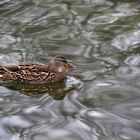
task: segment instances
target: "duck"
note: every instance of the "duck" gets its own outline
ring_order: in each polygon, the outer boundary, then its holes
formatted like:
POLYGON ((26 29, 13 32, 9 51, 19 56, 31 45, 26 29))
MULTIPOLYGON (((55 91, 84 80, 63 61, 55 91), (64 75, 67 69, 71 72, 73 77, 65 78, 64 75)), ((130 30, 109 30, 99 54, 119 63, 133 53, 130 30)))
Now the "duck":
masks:
POLYGON ((62 55, 58 55, 49 61, 48 65, 40 63, 34 62, 28 62, 30 63, 25 62, 17 64, 14 64, 0 65, 0 79, 5 80, 3 81, 8 81, 8 80, 12 81, 16 81, 21 83, 32 84, 49 84, 57 82, 66 78, 67 78, 67 73, 66 71, 67 69, 72 71, 77 69, 76 67, 68 63, 67 59, 63 56, 62 55))

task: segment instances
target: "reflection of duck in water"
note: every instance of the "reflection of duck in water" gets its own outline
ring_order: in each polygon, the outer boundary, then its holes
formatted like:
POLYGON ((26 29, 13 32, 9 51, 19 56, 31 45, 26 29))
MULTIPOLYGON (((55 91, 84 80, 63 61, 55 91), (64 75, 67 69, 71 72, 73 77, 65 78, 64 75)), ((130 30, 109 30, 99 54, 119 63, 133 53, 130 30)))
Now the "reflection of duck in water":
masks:
POLYGON ((47 93, 56 100, 61 100, 71 91, 76 88, 74 85, 66 85, 69 84, 66 80, 62 80, 61 82, 56 82, 52 84, 47 85, 45 84, 32 84, 20 83, 16 82, 4 83, 2 85, 10 89, 18 91, 23 94, 27 95, 28 96, 34 96, 34 97, 43 95, 43 94, 47 93))
MULTIPOLYGON (((16 65, 16 64, 0 66, 0 79, 4 80, 5 81, 10 81, 10 84, 5 84, 9 86, 6 86, 21 91, 29 95, 29 94, 36 95, 43 93, 47 91, 51 94, 56 92, 57 90, 57 94, 59 94, 58 91, 64 90, 65 86, 64 82, 59 83, 57 82, 62 80, 62 81, 67 78, 67 76, 66 69, 73 70, 77 69, 76 68, 68 63, 65 57, 60 55, 59 55, 57 56, 56 56, 50 61, 48 65, 37 63, 23 63, 16 65)), ((63 91, 63 94, 66 94, 67 92, 68 91, 63 91)))

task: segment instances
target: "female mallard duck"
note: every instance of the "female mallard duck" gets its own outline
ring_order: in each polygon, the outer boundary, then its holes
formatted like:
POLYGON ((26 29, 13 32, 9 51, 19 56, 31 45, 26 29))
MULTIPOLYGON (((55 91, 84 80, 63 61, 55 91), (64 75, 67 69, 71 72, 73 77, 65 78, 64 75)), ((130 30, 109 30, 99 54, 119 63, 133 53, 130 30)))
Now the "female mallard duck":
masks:
POLYGON ((0 66, 0 79, 7 80, 17 81, 20 82, 32 84, 50 84, 61 80, 66 78, 67 77, 67 73, 66 73, 65 69, 73 70, 77 69, 75 67, 69 64, 64 56, 59 55, 57 56, 56 56, 50 61, 48 65, 43 64, 39 63, 22 63, 17 65, 15 64, 0 66))

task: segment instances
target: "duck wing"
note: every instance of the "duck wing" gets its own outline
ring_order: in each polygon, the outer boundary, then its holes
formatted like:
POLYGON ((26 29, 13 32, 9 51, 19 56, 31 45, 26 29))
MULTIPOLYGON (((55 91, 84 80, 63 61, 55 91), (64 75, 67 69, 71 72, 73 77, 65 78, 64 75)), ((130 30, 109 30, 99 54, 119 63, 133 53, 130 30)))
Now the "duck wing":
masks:
POLYGON ((48 77, 47 76, 49 75, 48 68, 46 65, 38 63, 23 63, 16 65, 17 64, 8 65, 0 66, 0 78, 8 80, 18 80, 23 82, 27 82, 32 83, 30 82, 36 81, 36 82, 43 77, 42 76, 48 77))
POLYGON ((7 80, 13 80, 25 83, 35 84, 52 83, 60 80, 66 77, 65 73, 59 73, 59 74, 55 72, 50 71, 47 66, 48 65, 46 65, 39 63, 22 63, 18 65, 15 64, 11 65, 0 66, 0 78, 7 80))
POLYGON ((46 71, 48 71, 48 69, 47 65, 39 63, 23 63, 16 65, 17 64, 5 65, 0 67, 0 70, 3 70, 11 72, 22 72, 26 73, 31 72, 46 71))

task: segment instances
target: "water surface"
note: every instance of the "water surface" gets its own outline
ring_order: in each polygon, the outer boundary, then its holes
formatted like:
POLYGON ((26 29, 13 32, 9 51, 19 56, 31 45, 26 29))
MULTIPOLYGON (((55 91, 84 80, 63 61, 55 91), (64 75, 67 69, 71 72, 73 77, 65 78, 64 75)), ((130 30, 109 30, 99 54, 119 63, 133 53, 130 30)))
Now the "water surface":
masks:
POLYGON ((29 94, 15 88, 10 88, 3 85, 0 86, 0 139, 5 140, 94 140, 139 140, 140 136, 140 85, 140 17, 140 7, 139 0, 77 0, 47 0, 0 0, 0 64, 19 63, 21 62, 36 61, 47 64, 52 57, 58 54, 64 55, 69 60, 78 68, 75 72, 69 73, 71 79, 66 81, 67 86, 64 85, 52 87, 42 93, 43 87, 38 90, 37 94, 29 94))

